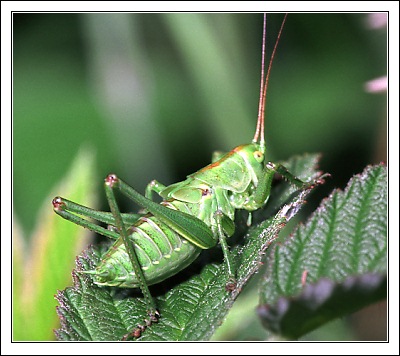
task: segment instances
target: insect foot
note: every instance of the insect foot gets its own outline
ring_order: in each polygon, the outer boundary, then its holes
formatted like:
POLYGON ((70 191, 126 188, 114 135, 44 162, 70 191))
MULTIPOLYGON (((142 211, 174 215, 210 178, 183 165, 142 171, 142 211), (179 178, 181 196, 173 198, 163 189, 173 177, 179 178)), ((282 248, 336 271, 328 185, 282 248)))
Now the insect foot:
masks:
POLYGON ((331 174, 329 173, 325 173, 323 174, 316 179, 315 182, 316 185, 323 184, 325 183, 325 178, 327 178, 331 177, 331 174))
POLYGON ((325 178, 329 178, 331 175, 328 173, 324 173, 311 182, 307 183, 304 188, 305 190, 308 189, 312 189, 316 187, 318 185, 324 184, 325 182, 325 178))
POLYGON ((124 335, 121 339, 121 341, 126 341, 131 338, 135 338, 135 339, 139 338, 146 329, 146 328, 151 326, 153 323, 157 323, 161 315, 160 314, 156 309, 155 312, 148 312, 149 318, 144 320, 145 324, 144 325, 138 324, 137 327, 130 332, 124 335))

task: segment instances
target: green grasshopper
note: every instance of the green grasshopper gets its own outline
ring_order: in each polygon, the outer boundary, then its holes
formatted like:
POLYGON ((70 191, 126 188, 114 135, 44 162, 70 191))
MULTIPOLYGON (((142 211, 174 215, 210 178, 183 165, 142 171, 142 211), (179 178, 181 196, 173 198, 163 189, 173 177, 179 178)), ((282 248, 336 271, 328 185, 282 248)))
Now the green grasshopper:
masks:
POLYGON ((214 153, 211 164, 188 176, 186 180, 167 186, 154 180, 147 186, 144 197, 114 174, 108 175, 105 180, 105 190, 111 213, 97 211, 59 197, 54 198, 52 203, 56 213, 68 220, 114 240, 113 244, 103 256, 100 264, 93 270, 84 272, 91 275, 95 284, 102 286, 111 286, 141 289, 146 302, 149 318, 123 338, 139 337, 145 329, 158 320, 160 316, 149 290, 148 286, 158 283, 178 273, 190 265, 199 255, 203 249, 211 249, 220 242, 228 272, 226 288, 228 292, 236 289, 235 275, 226 239, 234 234, 235 228, 234 217, 236 209, 244 209, 250 213, 265 206, 269 197, 274 174, 278 173, 299 189, 308 189, 321 181, 304 182, 293 175, 282 165, 266 161, 266 147, 264 137, 264 112, 268 80, 273 60, 286 18, 284 17, 271 57, 266 77, 264 73, 266 18, 264 14, 260 97, 257 126, 252 143, 238 146, 226 154, 214 153), (114 193, 117 189, 144 209, 139 216, 134 214, 121 214, 114 193), (84 218, 91 218, 111 226, 106 229, 84 218), (154 192, 162 198, 162 203, 157 203, 152 200, 154 192))

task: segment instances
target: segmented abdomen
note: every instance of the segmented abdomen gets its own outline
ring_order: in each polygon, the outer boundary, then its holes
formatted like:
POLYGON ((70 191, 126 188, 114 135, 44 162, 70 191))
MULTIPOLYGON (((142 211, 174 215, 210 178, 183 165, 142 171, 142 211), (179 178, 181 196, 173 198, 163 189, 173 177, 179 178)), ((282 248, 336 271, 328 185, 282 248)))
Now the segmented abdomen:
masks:
MULTIPOLYGON (((147 283, 149 285, 158 283, 175 274, 182 270, 192 263, 198 256, 201 249, 184 239, 165 224, 152 215, 142 217, 132 226, 128 230, 130 239, 134 242, 134 246, 147 283)), ((103 257, 101 262, 96 269, 94 275, 94 281, 96 284, 103 285, 134 288, 138 286, 138 281, 127 253, 122 238, 118 238, 103 257)))

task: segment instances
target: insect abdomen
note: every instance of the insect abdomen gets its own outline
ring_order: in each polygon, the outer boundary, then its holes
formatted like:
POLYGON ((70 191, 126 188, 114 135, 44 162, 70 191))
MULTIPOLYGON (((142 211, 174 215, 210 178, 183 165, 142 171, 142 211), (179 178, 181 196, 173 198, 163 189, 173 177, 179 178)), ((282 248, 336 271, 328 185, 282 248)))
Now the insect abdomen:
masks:
MULTIPOLYGON (((177 273, 185 268, 193 262, 198 256, 201 249, 182 238, 175 232, 165 224, 161 222, 154 216, 142 216, 134 225, 127 230, 130 232, 130 238, 134 245, 138 259, 148 285, 156 284, 177 273)), ((103 257, 101 262, 95 271, 90 272, 94 275, 94 283, 102 285, 134 288, 139 287, 137 277, 134 272, 124 244, 123 245, 122 239, 118 239, 103 257)))

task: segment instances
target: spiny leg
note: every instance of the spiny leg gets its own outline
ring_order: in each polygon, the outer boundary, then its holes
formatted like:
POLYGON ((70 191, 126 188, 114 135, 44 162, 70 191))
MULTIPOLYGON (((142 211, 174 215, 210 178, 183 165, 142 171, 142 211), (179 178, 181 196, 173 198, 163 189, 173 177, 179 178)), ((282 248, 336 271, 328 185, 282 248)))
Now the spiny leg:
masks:
POLYGON ((323 183, 323 178, 327 177, 327 174, 322 175, 322 176, 315 180, 310 182, 305 182, 300 179, 287 170, 288 169, 281 164, 277 163, 268 162, 265 167, 262 175, 259 181, 256 189, 254 193, 254 200, 249 202, 257 206, 264 203, 268 197, 269 197, 272 185, 272 181, 275 173, 277 173, 283 177, 291 184, 301 190, 309 189, 315 186, 315 185, 323 183))
POLYGON ((275 172, 282 176, 283 177, 292 184, 296 186, 298 188, 302 190, 306 190, 314 187, 319 184, 323 184, 324 183, 324 179, 330 176, 330 174, 326 173, 309 182, 305 182, 298 178, 288 171, 286 167, 279 163, 274 163, 270 162, 266 165, 268 166, 275 172))
POLYGON ((279 163, 276 163, 268 162, 266 166, 273 171, 277 173, 283 177, 290 183, 298 188, 303 190, 313 185, 314 183, 305 182, 300 179, 292 174, 292 173, 288 171, 286 167, 279 163))
MULTIPOLYGON (((119 234, 96 224, 86 219, 85 218, 90 218, 111 225, 115 226, 115 220, 111 213, 99 211, 86 207, 60 197, 55 197, 52 202, 54 210, 56 213, 65 219, 85 228, 114 240, 119 239, 119 234)), ((125 225, 131 224, 138 219, 139 215, 135 214, 122 214, 122 219, 125 225)))
POLYGON ((217 223, 217 232, 220 244, 224 255, 224 259, 227 267, 228 273, 228 281, 225 287, 227 291, 231 291, 235 290, 236 286, 236 281, 234 269, 228 245, 226 241, 226 235, 225 231, 227 231, 230 237, 233 233, 234 229, 234 225, 233 221, 220 210, 217 210, 214 215, 217 223))
POLYGON ((130 333, 124 335, 123 340, 126 340, 129 336, 139 337, 144 330, 154 322, 157 322, 160 315, 156 308, 155 304, 148 287, 135 250, 132 241, 129 240, 128 234, 122 219, 114 193, 113 189, 115 188, 120 189, 119 185, 119 181, 116 175, 110 174, 105 180, 105 189, 108 202, 116 223, 117 228, 123 241, 134 271, 138 279, 139 287, 143 293, 148 310, 149 320, 145 318, 145 325, 139 325, 130 333))

